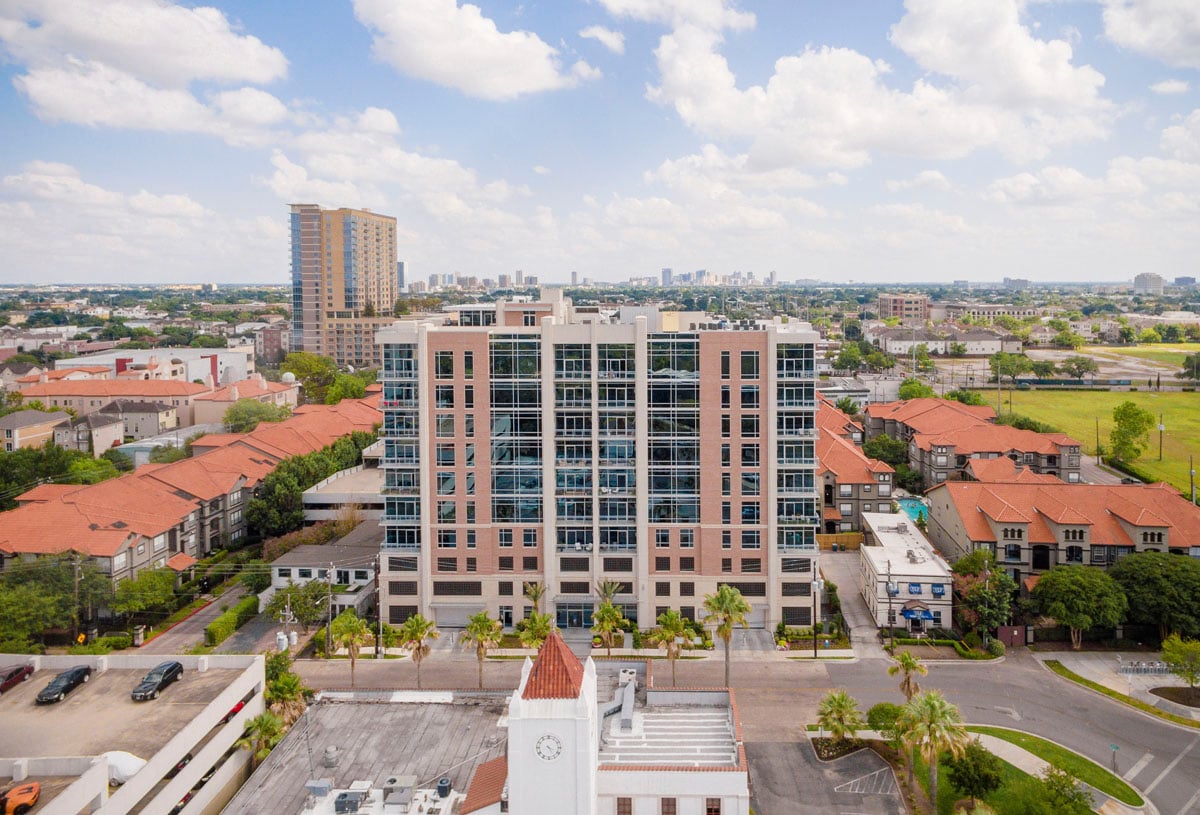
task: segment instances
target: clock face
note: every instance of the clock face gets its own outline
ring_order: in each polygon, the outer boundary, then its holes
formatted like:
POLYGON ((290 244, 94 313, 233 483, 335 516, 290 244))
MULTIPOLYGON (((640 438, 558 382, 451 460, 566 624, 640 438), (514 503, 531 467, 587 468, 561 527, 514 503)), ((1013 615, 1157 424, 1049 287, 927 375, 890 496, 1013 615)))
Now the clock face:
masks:
POLYGON ((558 736, 551 734, 546 734, 539 737, 535 745, 535 752, 539 758, 545 761, 554 761, 562 754, 563 744, 558 736))

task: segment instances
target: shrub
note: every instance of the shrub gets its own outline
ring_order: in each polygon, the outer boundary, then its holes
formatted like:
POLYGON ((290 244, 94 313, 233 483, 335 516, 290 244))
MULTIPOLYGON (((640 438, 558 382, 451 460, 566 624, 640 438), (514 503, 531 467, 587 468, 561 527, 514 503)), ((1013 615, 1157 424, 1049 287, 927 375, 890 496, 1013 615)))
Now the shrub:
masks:
POLYGON ((972 630, 965 634, 962 639, 962 643, 969 648, 976 649, 981 646, 981 639, 977 632, 972 630))
POLYGON ((68 654, 73 655, 105 655, 112 651, 110 647, 103 643, 99 639, 90 643, 74 645, 68 649, 68 654))
POLYGON ((867 716, 868 728, 879 732, 886 738, 890 739, 894 737, 895 723, 902 710, 901 706, 891 703, 883 702, 875 705, 869 709, 867 716))
POLYGON ((205 628, 205 641, 208 646, 217 646, 226 639, 235 631, 258 614, 258 598, 254 596, 244 598, 231 608, 226 610, 205 628))
POLYGON ((281 536, 269 539, 262 545, 262 559, 268 563, 285 554, 300 545, 320 545, 328 543, 336 538, 336 524, 328 522, 320 522, 312 526, 293 531, 281 536))
POLYGON ((1003 656, 1006 652, 1005 644, 998 639, 990 639, 988 646, 988 653, 995 657, 1003 656))
POLYGON ((97 642, 105 645, 111 650, 122 650, 131 647, 132 643, 132 635, 121 633, 116 634, 111 634, 98 638, 97 642))

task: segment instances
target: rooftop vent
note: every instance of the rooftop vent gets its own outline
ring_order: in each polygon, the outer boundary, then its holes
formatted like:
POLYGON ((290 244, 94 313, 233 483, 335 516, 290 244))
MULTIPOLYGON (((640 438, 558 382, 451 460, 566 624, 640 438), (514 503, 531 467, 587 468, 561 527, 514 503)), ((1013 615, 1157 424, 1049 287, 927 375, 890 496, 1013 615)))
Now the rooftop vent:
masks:
POLYGON ((339 762, 338 749, 336 746, 327 746, 325 749, 323 759, 323 766, 329 768, 333 768, 337 767, 339 762))

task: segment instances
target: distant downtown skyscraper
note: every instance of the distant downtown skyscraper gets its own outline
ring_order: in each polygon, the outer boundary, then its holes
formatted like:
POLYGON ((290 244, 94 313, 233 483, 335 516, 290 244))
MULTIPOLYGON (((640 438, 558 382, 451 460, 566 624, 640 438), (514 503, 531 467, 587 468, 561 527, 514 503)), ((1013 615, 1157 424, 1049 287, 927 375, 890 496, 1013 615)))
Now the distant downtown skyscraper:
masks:
POLYGON ((401 286, 402 267, 397 264, 396 218, 363 210, 343 208, 328 210, 312 204, 292 204, 291 209, 291 250, 293 327, 291 345, 292 351, 307 351, 333 357, 341 364, 371 364, 376 358, 372 332, 381 325, 389 323, 401 286))

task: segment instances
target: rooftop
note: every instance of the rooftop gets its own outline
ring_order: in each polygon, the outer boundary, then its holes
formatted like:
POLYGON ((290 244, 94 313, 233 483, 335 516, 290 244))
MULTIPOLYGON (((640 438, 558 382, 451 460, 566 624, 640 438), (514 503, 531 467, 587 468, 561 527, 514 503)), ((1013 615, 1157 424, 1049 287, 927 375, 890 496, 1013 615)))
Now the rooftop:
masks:
POLYGON ((41 425, 52 422, 56 423, 69 422, 71 418, 69 414, 61 411, 44 411, 31 409, 13 412, 0 418, 0 430, 14 430, 41 425))
POLYGON ((921 531, 904 514, 878 513, 865 513, 861 515, 868 534, 868 540, 875 540, 879 545, 863 545, 860 550, 863 557, 867 558, 876 574, 892 573, 898 575, 949 579, 950 568, 933 547, 921 531))
POLYGON ((431 787, 443 776, 449 777, 455 790, 465 791, 478 765, 505 754, 506 732, 499 725, 507 711, 504 694, 413 694, 411 702, 325 701, 314 704, 223 810, 224 815, 257 815, 263 812, 300 813, 307 797, 305 783, 312 778, 331 778, 333 789, 348 789, 354 781, 368 781, 372 787, 380 788, 384 779, 393 776, 416 776, 418 788, 431 787), (337 763, 331 769, 322 762, 327 747, 336 747, 337 763), (423 701, 439 695, 444 703, 423 701))
POLYGON ((622 731, 620 715, 604 720, 599 755, 599 765, 623 765, 689 767, 737 767, 740 761, 728 693, 721 691, 700 692, 664 690, 647 694, 647 704, 634 709, 632 730, 622 731))

